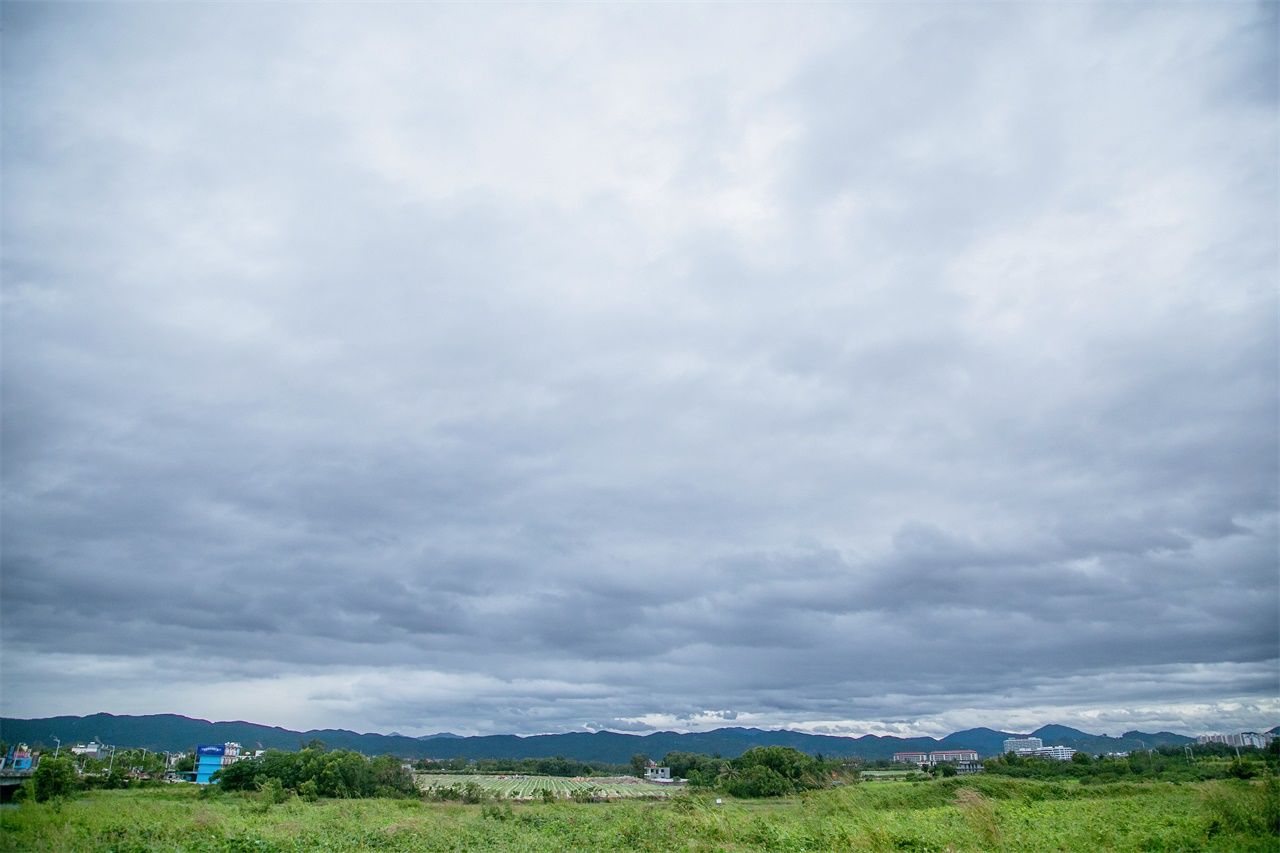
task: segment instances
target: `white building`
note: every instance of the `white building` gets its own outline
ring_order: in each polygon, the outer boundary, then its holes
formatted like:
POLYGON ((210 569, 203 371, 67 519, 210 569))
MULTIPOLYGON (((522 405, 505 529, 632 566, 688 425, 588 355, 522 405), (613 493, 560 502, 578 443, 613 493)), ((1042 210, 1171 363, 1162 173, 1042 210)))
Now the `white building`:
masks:
POLYGON ((69 749, 75 755, 83 755, 92 758, 99 758, 105 747, 94 740, 86 744, 77 744, 69 749))
POLYGON ((1076 752, 1073 748, 1062 746, 1051 746, 1047 747, 1041 746, 1042 747, 1031 749, 1021 749, 1015 750, 1015 754, 1022 757, 1040 757, 1063 761, 1070 761, 1076 752))
POLYGON ((1076 752, 1075 749, 1065 746, 1047 746, 1035 750, 1036 755, 1062 761, 1070 761, 1076 752))
POLYGON ((657 782, 670 782, 672 781, 670 768, 658 765, 650 759, 645 770, 645 779, 657 782))
POLYGON ((1005 753, 1013 752, 1017 753, 1023 750, 1031 750, 1038 749, 1043 747, 1043 742, 1041 738, 1035 737, 1014 737, 1005 739, 1003 743, 1005 753))

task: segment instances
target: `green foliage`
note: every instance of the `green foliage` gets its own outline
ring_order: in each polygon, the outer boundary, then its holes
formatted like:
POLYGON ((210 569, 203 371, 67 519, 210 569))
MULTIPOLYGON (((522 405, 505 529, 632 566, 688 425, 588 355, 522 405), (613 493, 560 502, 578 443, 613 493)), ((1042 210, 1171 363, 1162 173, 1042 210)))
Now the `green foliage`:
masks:
POLYGON ((468 780, 464 782, 448 785, 437 785, 428 790, 428 796, 439 801, 460 801, 467 804, 480 804, 495 798, 495 794, 473 780, 468 780))
POLYGON ((718 778, 717 786, 731 795, 741 797, 770 797, 787 795, 797 791, 826 786, 822 774, 823 766, 817 759, 789 747, 770 746, 753 748, 729 762, 718 778))
POLYGON ((1082 785, 1071 779, 1039 781, 984 774, 923 782, 885 782, 803 792, 787 800, 715 803, 714 795, 689 792, 668 802, 572 803, 561 799, 555 802, 424 803, 417 799, 298 800, 272 806, 256 791, 217 793, 217 786, 167 786, 146 790, 94 791, 62 806, 60 799, 0 811, 0 853, 188 850, 197 853, 240 851, 304 853, 375 850, 388 853, 515 850, 688 851, 927 851, 967 853, 1056 853, 1105 850, 1120 853, 1189 850, 1229 853, 1275 851, 1279 845, 1280 791, 1272 777, 1187 784, 1132 782, 1082 785))
POLYGON ((983 761, 987 773, 1031 779, 1050 780, 1077 780, 1083 784, 1104 784, 1125 781, 1148 780, 1191 782, 1233 778, 1252 778, 1262 775, 1264 769, 1273 773, 1280 769, 1277 758, 1257 749, 1242 749, 1242 760, 1236 761, 1234 749, 1218 744, 1197 745, 1189 757, 1181 748, 1162 747, 1156 750, 1133 753, 1125 757, 1098 756, 1094 757, 1075 755, 1071 761, 1059 761, 1047 758, 1007 755, 983 761))
POLYGON ((278 778, 271 777, 264 780, 259 784, 259 790, 263 800, 267 803, 272 804, 281 804, 288 800, 289 795, 278 778))
POLYGON ((1253 762, 1244 760, 1240 758, 1237 758, 1230 763, 1228 770, 1228 774, 1234 778, 1243 780, 1253 778, 1259 774, 1258 766, 1253 762))
POLYGON ((1280 783, 1275 775, 1269 775, 1261 785, 1241 782, 1235 782, 1207 790, 1202 800, 1209 817, 1207 834, 1212 837, 1225 834, 1229 835, 1280 836, 1280 783))
POLYGON ((687 779, 691 785, 698 787, 709 787, 714 785, 717 779, 729 765, 729 761, 697 753, 683 752, 670 752, 663 758, 663 765, 669 767, 673 778, 687 779))
POLYGON ((752 765, 740 770, 728 771, 721 779, 720 788, 734 797, 768 797, 781 796, 793 793, 796 789, 793 783, 774 769, 763 765, 752 765))
POLYGON ((400 760, 390 756, 382 756, 370 760, 357 753, 342 750, 326 751, 305 749, 295 753, 272 750, 257 758, 242 760, 221 769, 213 778, 225 791, 257 791, 269 780, 276 780, 282 789, 302 793, 302 786, 309 782, 316 796, 342 798, 415 796, 418 792, 411 773, 404 769, 400 760))
POLYGON ((38 802, 46 802, 57 797, 69 797, 81 787, 73 764, 69 759, 60 758, 42 758, 31 778, 32 798, 38 802))
POLYGON ((500 821, 504 821, 511 820, 514 816, 511 804, 505 801, 496 803, 487 803, 481 806, 481 815, 484 819, 500 821))

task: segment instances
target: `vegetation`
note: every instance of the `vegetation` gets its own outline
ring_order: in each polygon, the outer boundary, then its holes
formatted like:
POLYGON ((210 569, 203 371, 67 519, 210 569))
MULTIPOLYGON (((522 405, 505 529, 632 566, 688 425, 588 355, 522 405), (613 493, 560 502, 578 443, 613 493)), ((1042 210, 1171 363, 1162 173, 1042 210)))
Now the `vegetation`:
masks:
POLYGON ((32 776, 31 783, 31 795, 38 802, 46 802, 57 797, 65 797, 73 795, 80 787, 75 768, 71 761, 61 758, 49 758, 41 761, 32 776))
POLYGON ((257 791, 267 789, 319 797, 348 798, 415 796, 418 792, 411 773, 403 767, 401 760, 390 755, 369 759, 355 751, 326 751, 318 745, 295 752, 269 750, 260 757, 238 761, 222 769, 214 777, 219 786, 225 791, 257 791))
POLYGON ((345 851, 533 851, 671 851, 899 851, 1150 851, 1155 850, 1274 851, 1280 841, 1280 789, 1273 777, 1188 783, 1147 782, 1083 785, 1074 780, 1033 780, 981 774, 929 781, 853 784, 771 800, 742 800, 688 791, 665 802, 631 801, 583 804, 568 800, 520 802, 438 803, 419 798, 325 799, 310 802, 267 783, 261 790, 229 793, 183 785, 113 791, 94 791, 69 801, 29 802, 0 813, 0 851, 193 851, 197 853, 345 851))
POLYGON ((1213 744, 1197 746, 1189 750, 1173 747, 1132 753, 1123 757, 1097 757, 1078 752, 1071 762, 1010 754, 983 761, 987 773, 1031 779, 1073 779, 1085 784, 1147 780, 1190 782, 1232 778, 1247 779, 1280 772, 1280 754, 1275 750, 1242 749, 1238 758, 1234 748, 1213 744))

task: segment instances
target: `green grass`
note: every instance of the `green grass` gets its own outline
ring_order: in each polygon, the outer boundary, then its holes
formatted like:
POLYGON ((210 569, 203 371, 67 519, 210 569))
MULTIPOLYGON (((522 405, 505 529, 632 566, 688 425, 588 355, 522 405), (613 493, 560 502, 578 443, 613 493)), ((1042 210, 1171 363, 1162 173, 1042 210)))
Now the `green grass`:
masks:
POLYGON ((727 801, 718 807, 711 796, 682 794, 665 801, 450 804, 392 799, 300 801, 270 805, 248 794, 202 798, 189 787, 95 792, 61 804, 27 804, 0 812, 0 851, 257 851, 261 853, 362 850, 405 851, 755 851, 1054 851, 1274 851, 1280 848, 1280 785, 1259 782, 1151 783, 1100 785, 970 777, 932 782, 880 782, 811 793, 782 801, 727 801))

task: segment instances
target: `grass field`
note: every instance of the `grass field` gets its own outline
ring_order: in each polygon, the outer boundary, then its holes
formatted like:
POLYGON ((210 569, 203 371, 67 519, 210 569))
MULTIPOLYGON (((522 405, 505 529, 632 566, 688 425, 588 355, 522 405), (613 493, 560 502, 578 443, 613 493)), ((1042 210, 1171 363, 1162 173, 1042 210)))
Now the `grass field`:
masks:
POLYGON ((27 804, 0 813, 0 851, 228 851, 271 853, 360 850, 407 851, 585 851, 609 850, 677 851, 900 851, 1274 851, 1280 848, 1275 822, 1280 818, 1280 789, 1272 782, 1149 783, 1097 785, 970 777, 921 783, 887 781, 816 792, 786 800, 727 801, 718 807, 711 797, 682 793, 666 801, 447 804, 408 799, 289 801, 274 806, 250 794, 202 798, 190 787, 95 792, 61 804, 27 804))
POLYGON ((665 798, 680 790, 680 786, 664 785, 639 781, 626 781, 618 779, 577 779, 561 777, 520 775, 434 774, 417 774, 415 778, 420 788, 427 792, 441 787, 465 785, 468 781, 477 784, 492 796, 505 799, 526 800, 541 799, 541 791, 548 790, 557 798, 568 799, 578 792, 596 799, 651 798, 665 798))

